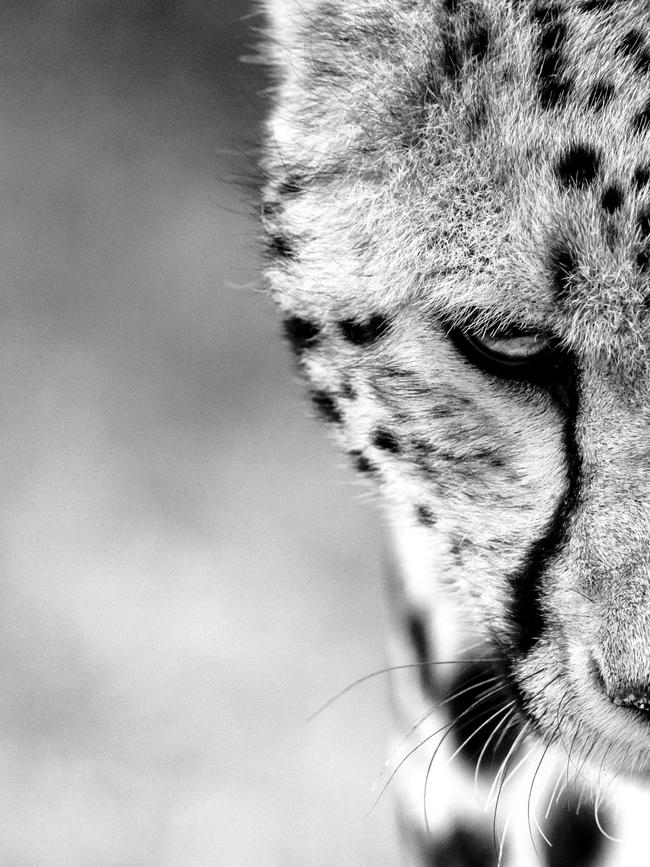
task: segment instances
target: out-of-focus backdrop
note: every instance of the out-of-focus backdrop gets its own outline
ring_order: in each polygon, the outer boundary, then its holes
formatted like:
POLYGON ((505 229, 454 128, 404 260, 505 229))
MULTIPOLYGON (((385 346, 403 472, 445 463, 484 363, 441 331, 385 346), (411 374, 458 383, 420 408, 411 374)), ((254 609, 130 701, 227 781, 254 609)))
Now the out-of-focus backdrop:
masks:
POLYGON ((374 798, 371 788, 382 768, 389 725, 384 679, 362 684, 309 725, 307 714, 347 682, 384 665, 380 522, 307 412, 260 281, 255 202, 231 180, 251 171, 267 101, 264 69, 238 62, 252 50, 260 20, 242 0, 6 0, 0 7, 0 281, 1 603, 0 614, 0 865, 53 865, 389 865, 397 863, 390 795, 365 819, 374 798))

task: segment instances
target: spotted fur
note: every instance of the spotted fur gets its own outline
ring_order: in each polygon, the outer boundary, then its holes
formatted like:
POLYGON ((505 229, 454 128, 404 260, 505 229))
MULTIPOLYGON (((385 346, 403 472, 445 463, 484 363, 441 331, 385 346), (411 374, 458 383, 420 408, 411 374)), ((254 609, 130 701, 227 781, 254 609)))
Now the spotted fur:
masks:
POLYGON ((472 865, 646 864, 643 818, 650 785, 650 398, 650 7, 640 0, 271 0, 266 52, 275 80, 275 107, 268 127, 263 214, 267 243, 269 285, 315 406, 359 470, 381 490, 395 541, 391 574, 396 662, 415 661, 413 676, 394 677, 399 721, 396 763, 407 757, 391 784, 400 791, 405 856, 421 863, 472 865), (481 341, 515 334, 543 336, 549 349, 535 368, 511 369, 480 349, 481 341))

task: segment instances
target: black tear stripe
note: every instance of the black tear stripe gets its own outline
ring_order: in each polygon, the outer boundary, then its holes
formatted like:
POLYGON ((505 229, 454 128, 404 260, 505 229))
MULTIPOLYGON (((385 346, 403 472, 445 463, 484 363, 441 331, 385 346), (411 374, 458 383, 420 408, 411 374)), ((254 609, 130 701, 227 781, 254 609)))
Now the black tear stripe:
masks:
POLYGON ((567 541, 569 525, 580 499, 582 479, 582 459, 576 436, 576 425, 579 403, 579 378, 575 359, 567 358, 563 366, 565 371, 565 381, 550 388, 555 403, 564 415, 563 440, 567 479, 564 493, 544 533, 532 546, 526 555, 520 568, 509 579, 513 594, 510 610, 510 619, 513 631, 512 645, 521 657, 528 655, 543 635, 546 625, 542 602, 542 585, 545 572, 567 541))

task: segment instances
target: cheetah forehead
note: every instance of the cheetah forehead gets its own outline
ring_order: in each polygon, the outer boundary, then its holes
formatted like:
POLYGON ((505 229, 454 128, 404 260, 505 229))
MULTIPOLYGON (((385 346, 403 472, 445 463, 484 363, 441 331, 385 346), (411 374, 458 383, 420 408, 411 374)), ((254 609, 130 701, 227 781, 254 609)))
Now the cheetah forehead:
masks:
POLYGON ((371 304, 380 311, 412 303, 459 318, 479 314, 552 331, 581 353, 624 350, 628 361, 644 355, 649 331, 650 249, 650 6, 638 0, 569 0, 565 2, 508 2, 504 0, 324 0, 271 0, 273 27, 266 51, 278 72, 279 106, 271 122, 265 214, 276 258, 270 269, 271 284, 287 307, 318 308, 319 315, 351 316, 371 304))

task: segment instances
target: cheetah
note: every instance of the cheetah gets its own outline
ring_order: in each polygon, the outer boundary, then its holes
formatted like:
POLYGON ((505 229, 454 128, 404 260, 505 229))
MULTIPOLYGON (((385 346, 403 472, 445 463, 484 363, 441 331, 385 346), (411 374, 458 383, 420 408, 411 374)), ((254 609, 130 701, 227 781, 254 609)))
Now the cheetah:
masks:
POLYGON ((650 42, 650 5, 633 0, 266 0, 268 31, 264 52, 273 74, 273 109, 267 126, 262 213, 267 253, 266 278, 314 406, 359 471, 379 491, 390 529, 391 649, 400 675, 393 678, 397 719, 390 790, 395 793, 406 865, 650 865, 643 831, 650 804, 650 42))

